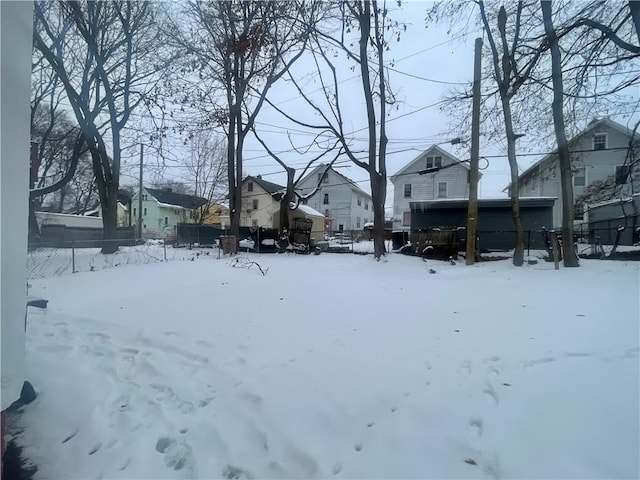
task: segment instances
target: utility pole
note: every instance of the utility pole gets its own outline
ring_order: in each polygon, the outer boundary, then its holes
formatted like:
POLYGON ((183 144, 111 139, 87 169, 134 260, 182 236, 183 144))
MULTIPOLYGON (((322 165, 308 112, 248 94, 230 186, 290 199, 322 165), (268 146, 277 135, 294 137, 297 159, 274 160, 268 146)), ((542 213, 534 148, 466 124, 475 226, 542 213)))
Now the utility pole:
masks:
POLYGON ((473 265, 475 261, 476 251, 476 247, 478 204, 479 151, 480 129, 480 98, 481 68, 482 38, 476 38, 475 43, 474 75, 473 90, 472 119, 470 171, 468 211, 466 252, 466 265, 473 265))
POLYGON ((139 188, 138 211, 138 237, 141 241, 142 237, 142 230, 143 220, 142 216, 143 210, 142 204, 143 206, 143 158, 144 144, 140 144, 140 149, 139 175, 139 188))

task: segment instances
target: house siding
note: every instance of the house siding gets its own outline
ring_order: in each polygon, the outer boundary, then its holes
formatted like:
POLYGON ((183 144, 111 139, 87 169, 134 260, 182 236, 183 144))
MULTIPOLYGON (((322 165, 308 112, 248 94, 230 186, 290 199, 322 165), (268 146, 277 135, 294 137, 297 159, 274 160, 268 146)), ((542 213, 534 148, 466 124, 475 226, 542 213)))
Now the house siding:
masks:
MULTIPOLYGON (((575 173, 579 167, 585 167, 586 177, 585 186, 574 186, 574 200, 583 194, 591 184, 597 181, 605 181, 615 173, 615 167, 624 164, 629 140, 628 136, 606 124, 601 124, 577 137, 569 146, 569 150, 577 152, 571 154, 571 161, 572 169, 575 173), (607 150, 593 150, 593 137, 598 134, 607 134, 607 150)), ((519 177, 520 197, 537 196, 557 197, 553 212, 553 223, 550 227, 559 228, 562 222, 562 201, 559 162, 557 155, 553 155, 519 177)), ((628 193, 626 188, 620 188, 620 194, 628 193)), ((576 224, 583 223, 577 220, 576 224)))
POLYGON ((446 198, 468 198, 469 189, 468 180, 468 169, 461 165, 455 165, 430 174, 420 175, 417 172, 426 168, 426 156, 442 155, 442 166, 450 165, 458 160, 454 157, 439 151, 435 152, 430 149, 413 161, 398 175, 390 178, 394 188, 393 217, 393 231, 410 231, 411 225, 403 225, 403 218, 406 212, 410 212, 410 202, 434 200, 438 198, 438 186, 441 181, 447 183, 447 189, 446 198), (405 184, 411 184, 411 197, 405 197, 405 184))
MULTIPOLYGON (((145 191, 146 197, 142 202, 143 213, 142 217, 143 225, 143 237, 148 238, 164 238, 170 236, 174 236, 176 232, 176 227, 178 223, 194 223, 190 210, 177 205, 169 207, 159 202, 149 193, 145 191), (146 214, 144 213, 146 207, 146 214), (167 218, 166 224, 165 217, 167 218)), ((137 225, 138 213, 138 194, 136 193, 132 199, 132 220, 133 225, 137 225), (134 216, 133 209, 135 209, 135 214, 134 216)))
POLYGON ((242 197, 240 219, 240 226, 248 227, 252 227, 255 219, 258 227, 267 227, 271 228, 273 221, 273 214, 280 209, 280 203, 273 199, 272 195, 261 187, 258 183, 253 182, 253 191, 248 191, 248 185, 251 181, 244 181, 242 184, 242 197), (253 201, 258 199, 258 206, 257 210, 253 210, 253 201))
MULTIPOLYGON (((321 184, 317 192, 307 200, 307 205, 325 215, 327 231, 338 232, 341 224, 344 231, 355 230, 361 230, 367 221, 373 221, 373 208, 370 195, 362 191, 358 191, 341 176, 330 169, 327 173, 328 182, 321 184), (325 194, 329 195, 329 204, 324 203, 325 194), (357 204, 359 196, 361 200, 361 206, 357 204), (360 227, 358 227, 358 218, 360 218, 360 227), (367 204, 369 209, 364 209, 367 204)), ((319 166, 298 183, 297 190, 303 195, 309 194, 317 187, 318 174, 324 171, 325 166, 319 166)))

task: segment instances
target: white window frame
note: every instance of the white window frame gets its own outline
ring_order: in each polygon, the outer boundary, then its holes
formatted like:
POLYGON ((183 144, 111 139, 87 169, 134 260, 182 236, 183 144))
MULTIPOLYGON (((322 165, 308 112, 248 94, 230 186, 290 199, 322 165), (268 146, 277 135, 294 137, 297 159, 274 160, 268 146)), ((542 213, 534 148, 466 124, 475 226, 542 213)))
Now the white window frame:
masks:
POLYGON ((412 184, 408 183, 409 184, 404 184, 403 189, 403 198, 411 198, 412 196, 412 184), (407 196, 407 186, 408 188, 408 192, 409 194, 407 196))
POLYGON ((580 169, 584 170, 584 184, 582 185, 577 185, 576 182, 577 175, 577 171, 573 173, 572 178, 573 186, 576 187, 586 187, 588 184, 588 180, 587 175, 588 169, 584 166, 578 167, 578 169, 580 169))
POLYGON ((402 226, 410 226, 411 224, 411 212, 409 211, 405 211, 404 213, 403 211, 402 226))
POLYGON ((253 199, 252 202, 252 210, 256 211, 257 210, 259 209, 259 199, 253 199))
POLYGON ((254 186, 253 182, 248 182, 247 187, 248 192, 253 192, 254 190, 254 186))
POLYGON ((437 198, 448 198, 448 182, 438 182, 437 185, 437 198), (445 190, 444 195, 441 195, 441 193, 440 186, 444 184, 445 186, 445 190))
POLYGON ((324 193, 323 196, 323 204, 325 205, 329 205, 330 201, 329 197, 329 193, 324 193))
POLYGON ((592 138, 592 146, 594 151, 598 151, 605 150, 608 148, 608 134, 606 133, 595 133, 592 138), (596 149, 596 137, 604 137, 604 148, 602 149, 596 149))

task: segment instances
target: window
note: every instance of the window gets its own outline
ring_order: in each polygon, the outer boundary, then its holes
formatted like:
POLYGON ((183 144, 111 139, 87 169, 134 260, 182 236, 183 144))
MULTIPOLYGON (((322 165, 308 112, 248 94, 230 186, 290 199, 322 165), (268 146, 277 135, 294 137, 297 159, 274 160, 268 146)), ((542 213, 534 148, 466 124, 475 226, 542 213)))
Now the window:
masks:
POLYGON ((357 217, 356 228, 361 228, 361 218, 359 217, 357 217))
POLYGON ((147 201, 147 194, 143 194, 143 200, 146 201, 147 201))
POLYGON ((253 188, 254 187, 253 182, 248 182, 247 187, 248 192, 252 192, 254 191, 253 188))
POLYGON ((405 226, 410 226, 411 222, 411 213, 409 212, 403 212, 403 218, 402 225, 405 226))
POLYGON ((324 205, 328 205, 329 203, 329 195, 328 193, 324 193, 323 202, 324 205))
POLYGON ((144 225, 143 223, 143 228, 146 229, 147 228, 145 223, 144 225))
POLYGON ((252 204, 253 210, 258 210, 259 203, 258 199, 253 199, 252 204))
POLYGON ((165 226, 168 225, 168 217, 165 217, 164 220, 164 224, 165 226))
POLYGON ((134 219, 136 217, 136 213, 137 211, 135 207, 133 209, 133 215, 134 219))
POLYGON ((252 219, 252 227, 257 227, 258 225, 258 220, 256 219, 252 219))
POLYGON ((586 186, 586 167, 578 167, 575 171, 573 176, 574 186, 578 187, 582 187, 586 186))
POLYGON ((326 172, 325 171, 324 176, 322 173, 318 173, 318 183, 328 183, 328 173, 326 172))
POLYGON ((367 202, 365 202, 365 210, 368 210, 369 208, 369 203, 367 202))
POLYGON ((339 232, 343 232, 344 230, 344 226, 343 224, 339 224, 339 232))
POLYGON ((412 191, 412 185, 410 184, 405 184, 404 187, 404 197, 407 198, 411 197, 412 191))
POLYGON ((145 207, 143 211, 143 215, 146 216, 147 214, 147 208, 145 207))
POLYGON ((580 221, 584 220, 584 215, 585 211, 584 204, 582 203, 576 203, 574 207, 574 220, 580 221))
POLYGON ((605 134, 596 134, 593 138, 593 150, 605 150, 607 147, 607 135, 605 134))
POLYGON ((360 206, 362 205, 362 200, 360 196, 358 196, 357 199, 357 205, 360 206))
POLYGON ((447 196, 447 183, 445 182, 439 182, 438 185, 438 198, 446 198, 447 196))
POLYGON ((630 166, 626 165, 621 166, 615 166, 615 185, 622 185, 626 183, 630 174, 630 166))
POLYGON ((426 162, 426 167, 427 169, 432 168, 441 168, 442 166, 442 157, 440 156, 428 156, 426 162))

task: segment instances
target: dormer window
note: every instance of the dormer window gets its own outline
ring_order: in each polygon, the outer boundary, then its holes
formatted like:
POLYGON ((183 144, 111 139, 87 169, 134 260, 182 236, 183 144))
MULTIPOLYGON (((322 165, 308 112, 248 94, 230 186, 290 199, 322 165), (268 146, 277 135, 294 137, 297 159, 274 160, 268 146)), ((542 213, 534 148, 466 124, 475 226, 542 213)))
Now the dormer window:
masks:
POLYGON ((593 150, 605 150, 607 147, 607 135, 605 134, 597 134, 593 136, 593 150))

